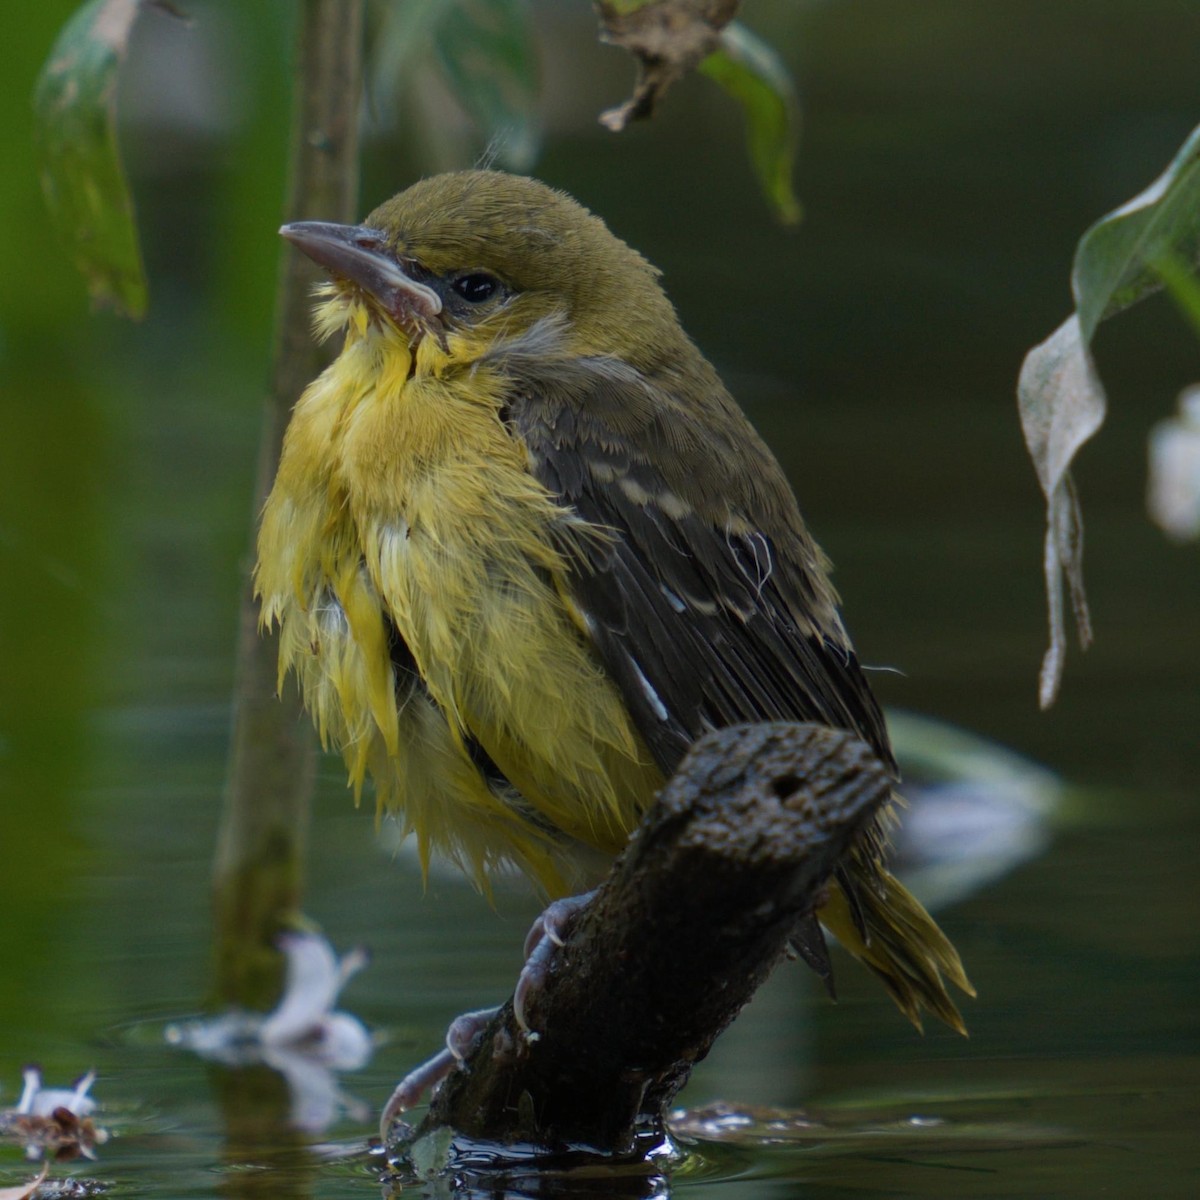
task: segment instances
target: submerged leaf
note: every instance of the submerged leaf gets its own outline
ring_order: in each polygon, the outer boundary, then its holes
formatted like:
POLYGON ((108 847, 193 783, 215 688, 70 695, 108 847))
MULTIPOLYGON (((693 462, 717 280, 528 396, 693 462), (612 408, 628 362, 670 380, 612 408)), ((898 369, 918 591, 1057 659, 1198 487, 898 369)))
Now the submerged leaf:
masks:
POLYGON ((37 81, 34 98, 36 139, 40 158, 40 176, 47 204, 85 279, 93 300, 136 318, 145 314, 146 284, 136 232, 132 202, 116 145, 116 99, 118 71, 128 47, 131 30, 142 6, 141 0, 93 0, 79 9, 62 30, 37 81))
POLYGON ((796 223, 802 212, 793 190, 792 171, 799 124, 799 106, 793 81, 783 62, 768 44, 736 21, 724 29, 720 36, 720 48, 702 61, 698 69, 716 82, 742 106, 745 114, 750 155, 761 185, 768 199, 784 222, 796 223))
POLYGON ((1200 130, 1194 130, 1163 174, 1139 195, 1101 219, 1084 234, 1077 247, 1072 274, 1076 312, 1050 338, 1029 352, 1021 369, 1018 396, 1023 432, 1048 505, 1044 564, 1049 608, 1050 643, 1040 672, 1039 699, 1044 708, 1053 702, 1060 684, 1066 648, 1062 590, 1064 577, 1068 585, 1080 643, 1086 647, 1092 639, 1082 573, 1083 530, 1081 513, 1069 469, 1079 448, 1098 430, 1105 417, 1105 395, 1091 358, 1090 345, 1098 323, 1157 291, 1164 283, 1163 264, 1181 264, 1190 271, 1200 259, 1200 130))

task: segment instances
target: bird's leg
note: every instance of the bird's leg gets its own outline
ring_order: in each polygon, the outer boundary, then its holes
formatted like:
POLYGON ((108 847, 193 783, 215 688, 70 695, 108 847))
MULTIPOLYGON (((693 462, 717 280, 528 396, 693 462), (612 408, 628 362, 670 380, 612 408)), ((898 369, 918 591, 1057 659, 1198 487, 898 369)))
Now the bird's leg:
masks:
POLYGON ((569 923, 594 897, 595 891, 562 898, 550 903, 531 926, 524 945, 525 961, 513 995, 513 1007, 515 1020, 530 1041, 537 1037, 537 1032, 531 1030, 526 1017, 526 1007, 533 995, 544 985, 555 950, 564 944, 564 934, 569 923))
POLYGON ((787 951, 790 957, 800 957, 822 980, 830 999, 837 1000, 832 965, 823 931, 815 915, 810 913, 798 921, 788 940, 787 951))
POLYGON ((462 1063, 475 1041, 498 1011, 497 1007, 462 1013, 449 1024, 445 1037, 445 1048, 413 1069, 399 1082, 382 1111, 380 1119, 380 1139, 386 1146, 388 1134, 396 1119, 419 1103, 423 1095, 434 1088, 462 1063))

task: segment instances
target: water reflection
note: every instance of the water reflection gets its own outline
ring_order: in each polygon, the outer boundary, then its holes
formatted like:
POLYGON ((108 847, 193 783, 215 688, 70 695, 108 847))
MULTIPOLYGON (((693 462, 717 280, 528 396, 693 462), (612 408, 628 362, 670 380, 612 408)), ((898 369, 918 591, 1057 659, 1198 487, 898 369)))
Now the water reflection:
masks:
POLYGON ((168 1025, 165 1041, 232 1069, 262 1065, 278 1073, 288 1085, 292 1126, 300 1132, 319 1133, 331 1127, 343 1114, 360 1123, 370 1119, 371 1110, 363 1101, 344 1092, 337 1081, 340 1073, 359 1070, 369 1062, 373 1049, 372 1035, 358 1018, 333 1008, 344 985, 368 963, 365 951, 358 947, 339 958, 325 939, 316 933, 294 933, 281 936, 280 947, 286 958, 285 987, 276 1009, 266 1015, 234 1009, 204 1020, 168 1025))
POLYGON ((218 1193, 230 1200, 265 1200, 274 1196, 282 1200, 299 1200, 316 1194, 319 1181, 319 1162, 309 1151, 308 1137, 294 1125, 292 1095, 284 1075, 265 1066, 227 1067, 213 1064, 207 1077, 224 1123, 218 1193))

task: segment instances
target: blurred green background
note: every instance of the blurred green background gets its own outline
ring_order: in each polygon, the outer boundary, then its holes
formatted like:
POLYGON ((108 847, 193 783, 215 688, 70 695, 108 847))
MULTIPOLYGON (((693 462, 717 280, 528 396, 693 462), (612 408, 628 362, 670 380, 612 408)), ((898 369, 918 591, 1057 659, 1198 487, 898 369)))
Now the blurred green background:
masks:
MULTIPOLYGON (((711 1078, 744 1100, 801 1100, 810 1090, 899 1078, 989 1078, 998 1089, 1026 1086, 1031 1071, 1005 1074, 1006 1054, 1071 1055, 1083 1080, 1118 1030, 1131 1086, 1183 1088, 1163 1108, 1168 1159, 1182 1152, 1197 1093, 1163 1064, 1197 1061, 1196 781, 1200 774, 1200 553, 1168 543, 1143 517, 1145 434, 1200 372, 1195 334, 1161 296, 1103 327, 1096 350, 1114 412, 1079 465, 1097 646, 1071 655, 1058 707, 1038 714, 1035 677, 1044 644, 1040 497, 1021 445, 1013 396, 1022 355, 1068 315, 1070 255, 1083 228, 1149 183, 1200 118, 1200 8, 1186 0, 756 0, 743 15, 789 61, 804 102, 797 185, 806 220, 792 231, 775 224, 748 169, 739 113, 707 80, 685 80, 652 123, 612 136, 594 116, 624 97, 633 69, 617 50, 596 45, 589 4, 534 4, 542 74, 540 177, 573 193, 659 266, 684 321, 790 471, 808 521, 831 556, 861 658, 902 671, 875 676, 883 701, 953 720, 1020 749, 1089 789, 1065 838, 1032 870, 947 920, 982 992, 970 1015, 973 1043, 912 1039, 881 997, 845 967, 841 1006, 820 1011, 813 1034, 790 1032, 751 1072, 711 1078), (797 1038, 816 1066, 774 1077, 797 1038)), ((30 141, 34 77, 74 3, 46 0, 6 22, 0 109, 0 957, 0 1103, 12 1103, 22 1061, 39 1057, 58 1081, 99 1059, 121 1080, 108 1090, 184 1121, 207 1105, 198 1075, 165 1075, 159 1058, 126 1054, 129 1028, 197 1008, 207 989, 207 870, 223 781, 238 594, 248 563, 252 481, 279 255, 294 5, 191 2, 190 26, 151 10, 139 21, 120 97, 122 145, 134 190, 151 291, 149 316, 138 326, 94 313, 41 205, 30 141)), ((358 1010, 401 1028, 368 1091, 376 1104, 407 1060, 433 1047, 439 1022, 507 987, 524 916, 500 921, 467 891, 437 879, 425 897, 409 863, 378 853, 367 814, 351 812, 336 762, 322 765, 310 907, 338 943, 370 941, 379 963, 356 994, 358 1010)), ((394 110, 378 88, 367 108, 361 211, 476 144, 448 96, 427 73, 415 80, 421 103, 394 110)))

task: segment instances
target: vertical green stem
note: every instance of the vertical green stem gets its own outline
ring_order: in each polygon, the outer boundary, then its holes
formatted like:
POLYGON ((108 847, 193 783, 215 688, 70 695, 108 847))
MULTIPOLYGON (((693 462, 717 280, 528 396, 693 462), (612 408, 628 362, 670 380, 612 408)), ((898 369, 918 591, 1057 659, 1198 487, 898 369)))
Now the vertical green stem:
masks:
MULTIPOLYGON (((214 869, 217 998, 224 1002, 263 1007, 277 991, 280 963, 273 944, 278 931, 298 915, 314 761, 311 734, 293 687, 276 696, 276 639, 257 635, 257 607, 247 582, 241 607, 229 782, 219 830, 214 869)), ((286 220, 353 220, 358 192, 358 127, 362 74, 363 0, 303 0, 299 19, 286 220)), ((323 363, 310 334, 310 293, 317 276, 312 263, 290 249, 283 249, 277 296, 272 369, 265 411, 255 496, 256 515, 273 481, 290 410, 323 363)))

